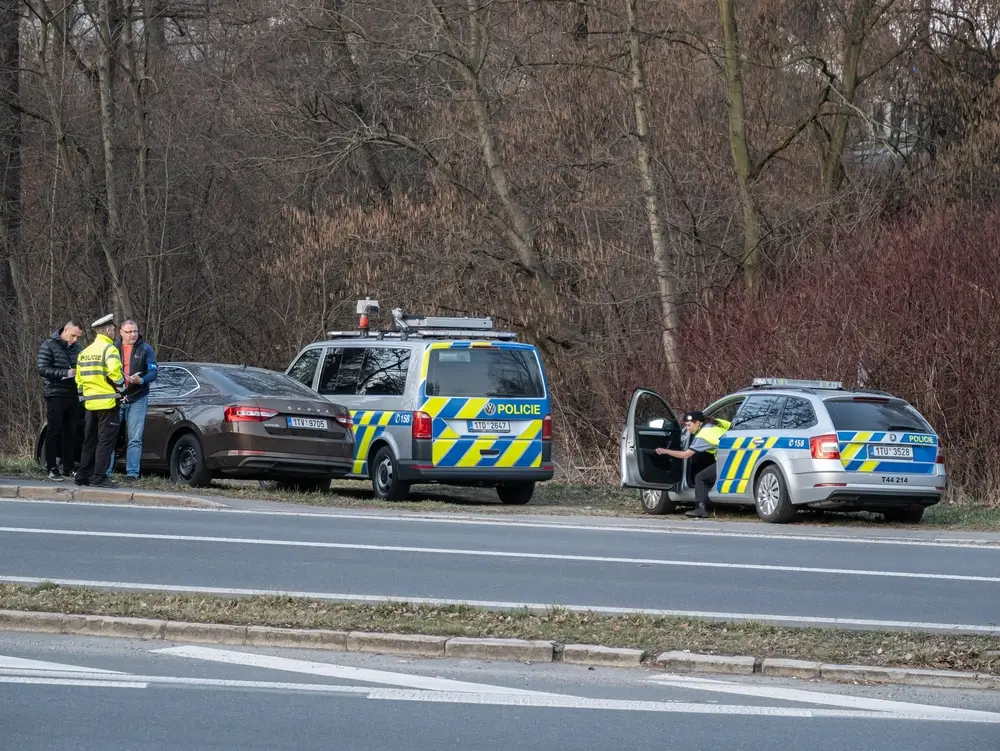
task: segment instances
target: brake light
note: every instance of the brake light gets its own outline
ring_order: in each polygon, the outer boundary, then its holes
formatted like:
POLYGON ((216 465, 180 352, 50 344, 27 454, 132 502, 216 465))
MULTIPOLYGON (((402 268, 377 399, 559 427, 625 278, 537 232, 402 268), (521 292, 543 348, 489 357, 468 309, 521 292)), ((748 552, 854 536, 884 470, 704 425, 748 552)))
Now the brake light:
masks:
POLYGON ((547 414, 543 419, 542 424, 542 440, 548 440, 552 439, 553 433, 552 419, 551 414, 547 414))
POLYGON ((839 445, 837 436, 832 434, 810 437, 810 444, 811 454, 813 459, 840 459, 839 445))
POLYGON ((413 413, 411 433, 413 439, 432 439, 432 418, 427 413, 418 411, 413 413))
POLYGON ((224 408, 224 420, 231 423, 238 422, 263 422, 280 414, 277 410, 248 406, 235 405, 224 408))
POLYGON ((334 416, 335 421, 345 428, 349 430, 353 428, 353 422, 351 414, 349 412, 345 414, 338 414, 334 416))
POLYGON ((940 446, 938 446, 936 458, 936 464, 944 464, 944 459, 942 451, 940 446))

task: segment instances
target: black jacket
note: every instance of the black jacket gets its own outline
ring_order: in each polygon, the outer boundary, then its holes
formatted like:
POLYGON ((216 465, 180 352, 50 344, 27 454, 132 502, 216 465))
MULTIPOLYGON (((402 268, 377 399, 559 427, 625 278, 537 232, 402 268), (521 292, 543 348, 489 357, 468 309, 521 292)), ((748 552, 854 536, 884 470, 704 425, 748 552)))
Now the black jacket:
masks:
POLYGON ((77 397, 77 389, 74 378, 65 378, 68 371, 76 367, 78 357, 83 348, 79 342, 70 345, 61 339, 62 327, 41 343, 37 356, 37 369, 43 380, 43 392, 45 397, 56 396, 64 396, 77 397))
POLYGON ((158 365, 155 352, 140 334, 131 351, 130 363, 124 363, 123 346, 121 338, 116 338, 114 343, 123 359, 123 373, 127 365, 129 374, 141 374, 142 382, 138 384, 127 384, 126 393, 126 398, 132 400, 136 399, 147 394, 149 390, 149 384, 156 379, 158 372, 158 365))

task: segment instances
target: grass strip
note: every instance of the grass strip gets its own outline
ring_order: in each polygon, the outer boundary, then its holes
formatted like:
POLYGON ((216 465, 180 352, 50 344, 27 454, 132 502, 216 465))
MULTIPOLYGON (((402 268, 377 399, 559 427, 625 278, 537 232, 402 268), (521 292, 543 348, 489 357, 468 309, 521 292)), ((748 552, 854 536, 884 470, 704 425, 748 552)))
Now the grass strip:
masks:
MULTIPOLYGON (((652 518, 642 511, 637 490, 608 485, 577 485, 551 481, 537 485, 531 503, 525 506, 506 506, 500 503, 495 491, 489 488, 457 487, 432 485, 416 486, 407 500, 391 502, 375 500, 370 483, 348 480, 334 481, 328 493, 303 493, 261 489, 255 481, 215 480, 210 487, 191 492, 207 497, 276 501, 318 507, 367 509, 393 511, 511 514, 573 515, 636 518, 647 517, 653 525, 660 519, 678 520, 697 525, 699 521, 686 519, 683 514, 652 518)), ((939 503, 926 511, 923 519, 918 525, 906 525, 886 522, 880 514, 860 513, 819 513, 804 510, 796 519, 796 525, 872 528, 927 528, 982 531, 1000 531, 1000 509, 984 505, 939 503)), ((35 461, 27 458, 0 457, 0 477, 45 480, 45 474, 35 461)), ((167 477, 149 476, 121 487, 125 489, 181 493, 183 491, 167 477)), ((713 520, 762 525, 754 510, 717 506, 714 512, 713 520)))
POLYGON ((402 603, 371 604, 344 604, 301 598, 266 596, 232 597, 108 591, 43 583, 34 587, 0 584, 0 609, 146 618, 205 623, 476 637, 536 639, 645 649, 654 654, 672 650, 688 650, 699 653, 747 655, 821 661, 825 663, 960 670, 1000 675, 1000 638, 900 631, 860 631, 839 629, 778 627, 758 622, 725 623, 694 619, 632 615, 616 616, 570 612, 556 608, 545 614, 522 611, 497 612, 465 606, 431 606, 402 603))

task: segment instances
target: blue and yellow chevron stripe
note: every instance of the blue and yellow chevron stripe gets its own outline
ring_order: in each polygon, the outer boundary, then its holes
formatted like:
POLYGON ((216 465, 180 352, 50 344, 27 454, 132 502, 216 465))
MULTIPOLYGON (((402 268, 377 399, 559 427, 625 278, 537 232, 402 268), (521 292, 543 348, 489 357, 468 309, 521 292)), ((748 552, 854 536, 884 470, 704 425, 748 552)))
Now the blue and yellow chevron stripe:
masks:
POLYGON ((938 439, 936 435, 910 432, 894 433, 883 431, 841 431, 837 433, 842 466, 848 471, 905 474, 932 474, 937 457, 938 439), (913 460, 897 460, 872 457, 869 446, 878 443, 913 446, 913 460))
POLYGON ((352 469, 352 473, 356 475, 367 475, 367 456, 373 440, 382 434, 387 426, 391 423, 399 424, 399 418, 393 419, 397 415, 406 415, 406 424, 410 424, 411 412, 399 413, 392 411, 351 411, 355 441, 354 461, 352 469))
POLYGON ((731 449, 724 464, 717 476, 716 491, 722 494, 740 494, 745 493, 755 467, 761 458, 767 455, 770 450, 777 448, 791 448, 790 442, 797 442, 803 439, 792 439, 775 436, 765 438, 750 436, 730 437, 724 436, 720 442, 720 448, 731 449))

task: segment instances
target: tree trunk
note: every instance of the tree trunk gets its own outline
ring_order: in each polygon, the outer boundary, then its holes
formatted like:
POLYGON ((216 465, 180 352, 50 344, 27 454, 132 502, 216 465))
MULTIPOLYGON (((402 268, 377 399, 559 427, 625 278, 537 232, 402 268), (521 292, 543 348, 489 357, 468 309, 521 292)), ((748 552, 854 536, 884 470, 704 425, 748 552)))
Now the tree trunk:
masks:
POLYGON ((830 197, 837 192, 842 184, 844 176, 843 156, 846 143, 847 128, 854 115, 853 107, 858 80, 858 70, 861 53, 869 31, 869 22, 874 9, 875 0, 857 0, 853 6, 848 27, 844 31, 844 44, 841 83, 834 87, 836 100, 834 121, 830 131, 830 139, 824 152, 822 163, 822 186, 825 194, 830 197))
POLYGON ((0 276, 0 290, 8 300, 16 300, 20 324, 26 331, 30 329, 32 316, 25 284, 21 274, 21 180, 22 166, 21 153, 22 119, 20 108, 20 50, 19 39, 20 27, 19 0, 1 0, 0 5, 0 157, 4 166, 0 195, 0 246, 6 268, 0 276))
POLYGON ((753 196, 751 176, 755 173, 748 142, 742 72, 742 52, 735 13, 735 0, 718 0, 723 41, 724 71, 726 86, 730 142, 739 189, 742 210, 744 243, 742 260, 746 287, 752 294, 759 287, 759 268, 762 233, 760 215, 753 196))
POLYGON ((650 144, 650 133, 648 113, 648 93, 643 58, 643 46, 638 24, 637 0, 625 0, 629 27, 631 90, 634 108, 635 122, 636 161, 642 184, 645 207, 653 250, 653 258, 662 315, 662 343, 664 355, 672 380, 676 385, 681 379, 681 364, 675 336, 679 328, 679 318, 676 307, 677 293, 674 270, 670 250, 671 239, 676 243, 676 238, 667 238, 668 230, 663 218, 662 200, 653 171, 650 144))
POLYGON ((105 203, 107 214, 107 228, 100 238, 116 301, 122 316, 127 317, 132 315, 127 291, 119 264, 122 226, 119 205, 116 158, 118 133, 115 109, 115 82, 117 71, 117 52, 122 31, 122 20, 117 11, 117 0, 98 0, 98 72, 100 111, 100 126, 104 161, 105 183, 105 203))

